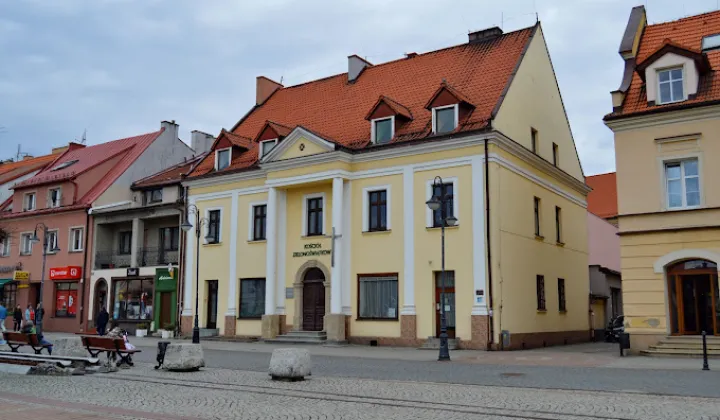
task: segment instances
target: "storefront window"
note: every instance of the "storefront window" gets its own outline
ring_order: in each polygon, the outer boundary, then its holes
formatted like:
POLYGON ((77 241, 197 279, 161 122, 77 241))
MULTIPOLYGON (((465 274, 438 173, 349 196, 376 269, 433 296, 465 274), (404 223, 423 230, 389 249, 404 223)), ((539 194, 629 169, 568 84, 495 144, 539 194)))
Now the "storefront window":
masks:
POLYGON ((154 279, 139 279, 135 280, 122 280, 114 282, 113 317, 119 320, 152 320, 153 316, 153 305, 154 283, 154 279))
POLYGON ((17 304, 17 283, 15 282, 5 283, 4 286, 0 286, 0 300, 7 310, 9 314, 14 309, 17 304))
POLYGON ((62 283, 55 283, 55 317, 76 317, 77 305, 78 282, 64 282, 62 283))

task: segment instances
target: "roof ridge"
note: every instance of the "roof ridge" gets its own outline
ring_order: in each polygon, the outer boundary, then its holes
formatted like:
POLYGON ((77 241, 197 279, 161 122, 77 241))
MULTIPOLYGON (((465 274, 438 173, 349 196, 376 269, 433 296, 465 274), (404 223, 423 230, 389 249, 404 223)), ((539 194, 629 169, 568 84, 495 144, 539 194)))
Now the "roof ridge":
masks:
POLYGON ((161 175, 165 173, 183 166, 190 164, 192 164, 194 160, 197 160, 204 156, 208 152, 204 152, 204 153, 194 156, 186 160, 187 161, 180 162, 169 167, 140 179, 133 182, 133 185, 138 184, 144 181, 161 175))
POLYGON ((676 23, 680 23, 680 22, 703 18, 708 16, 707 15, 717 14, 720 15, 720 10, 714 10, 695 15, 679 18, 674 20, 649 24, 648 27, 654 27, 676 23))

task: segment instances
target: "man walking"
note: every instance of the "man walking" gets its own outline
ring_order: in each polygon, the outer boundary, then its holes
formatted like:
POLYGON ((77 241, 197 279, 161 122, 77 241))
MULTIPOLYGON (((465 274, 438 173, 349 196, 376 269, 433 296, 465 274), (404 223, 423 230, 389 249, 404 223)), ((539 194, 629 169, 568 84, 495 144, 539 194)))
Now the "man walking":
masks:
POLYGON ((4 305, 0 302, 0 329, 3 333, 7 330, 4 324, 7 316, 7 310, 4 305))
POLYGON ((103 306, 97 316, 96 321, 96 328, 99 336, 104 336, 106 332, 106 328, 109 320, 109 314, 104 306, 103 306))

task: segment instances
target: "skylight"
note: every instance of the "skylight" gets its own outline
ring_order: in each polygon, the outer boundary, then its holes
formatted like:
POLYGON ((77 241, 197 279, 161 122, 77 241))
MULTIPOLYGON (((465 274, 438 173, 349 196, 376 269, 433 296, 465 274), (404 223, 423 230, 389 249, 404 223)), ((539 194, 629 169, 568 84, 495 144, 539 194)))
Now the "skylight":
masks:
POLYGON ((713 49, 720 48, 720 34, 714 34, 716 35, 707 36, 703 38, 702 43, 702 49, 703 51, 713 49))
POLYGON ((78 160, 72 160, 70 161, 64 162, 59 164, 52 169, 52 171, 57 171, 68 167, 78 162, 78 160))

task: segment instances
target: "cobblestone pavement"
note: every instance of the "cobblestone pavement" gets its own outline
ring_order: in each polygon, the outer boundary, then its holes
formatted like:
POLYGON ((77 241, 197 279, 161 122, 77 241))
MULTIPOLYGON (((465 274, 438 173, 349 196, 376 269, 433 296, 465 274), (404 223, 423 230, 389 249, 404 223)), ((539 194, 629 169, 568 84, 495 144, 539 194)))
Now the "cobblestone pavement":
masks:
MULTIPOLYGON (((110 414, 102 418, 190 419, 433 419, 439 418, 493 420, 521 419, 566 420, 649 420, 720 419, 720 399, 645 395, 634 394, 457 385, 419 382, 384 381, 314 376, 303 382, 287 383, 270 381, 266 373, 218 369, 208 369, 193 373, 172 373, 153 370, 150 364, 138 363, 135 368, 112 374, 99 374, 76 377, 40 377, 0 374, 0 413, 18 405, 18 401, 41 406, 110 414)), ((27 418, 20 415, 9 418, 27 418)))

